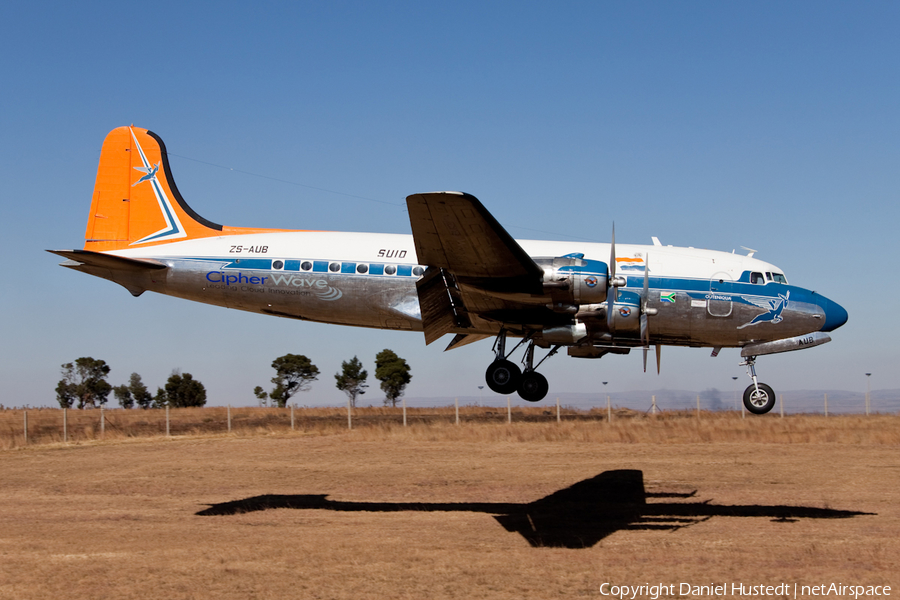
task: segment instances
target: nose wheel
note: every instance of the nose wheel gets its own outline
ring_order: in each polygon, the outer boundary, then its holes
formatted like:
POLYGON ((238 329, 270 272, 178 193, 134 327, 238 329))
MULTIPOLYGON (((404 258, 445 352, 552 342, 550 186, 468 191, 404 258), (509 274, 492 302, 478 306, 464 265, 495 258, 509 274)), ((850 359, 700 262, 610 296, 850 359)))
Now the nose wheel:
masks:
POLYGON ((755 356, 749 356, 741 366, 748 366, 748 374, 754 382, 745 389, 743 396, 743 402, 746 409, 753 414, 763 414, 767 413, 774 407, 776 400, 775 394, 772 388, 768 385, 763 383, 759 383, 757 377, 755 369, 755 356))

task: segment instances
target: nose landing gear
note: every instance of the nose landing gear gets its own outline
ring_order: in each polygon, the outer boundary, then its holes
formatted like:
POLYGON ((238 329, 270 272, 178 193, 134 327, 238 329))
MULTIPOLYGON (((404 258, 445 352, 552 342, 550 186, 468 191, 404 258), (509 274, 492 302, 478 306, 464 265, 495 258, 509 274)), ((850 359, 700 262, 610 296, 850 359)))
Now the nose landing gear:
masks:
POLYGON ((743 402, 748 411, 754 414, 764 414, 770 411, 774 406, 776 401, 775 394, 772 388, 766 384, 758 382, 755 367, 756 356, 749 356, 741 366, 747 366, 749 375, 754 383, 747 387, 743 395, 743 402))
POLYGON ((513 353, 506 354, 505 349, 507 330, 501 330, 494 345, 495 359, 488 367, 485 375, 486 383, 491 390, 497 393, 506 395, 516 392, 526 401, 535 402, 542 400, 548 392, 549 385, 545 377, 535 370, 542 362, 557 352, 560 346, 555 347, 537 365, 533 367, 534 342, 527 337, 514 348, 513 352, 523 343, 527 341, 529 345, 526 351, 524 362, 525 367, 524 372, 507 358, 513 353))

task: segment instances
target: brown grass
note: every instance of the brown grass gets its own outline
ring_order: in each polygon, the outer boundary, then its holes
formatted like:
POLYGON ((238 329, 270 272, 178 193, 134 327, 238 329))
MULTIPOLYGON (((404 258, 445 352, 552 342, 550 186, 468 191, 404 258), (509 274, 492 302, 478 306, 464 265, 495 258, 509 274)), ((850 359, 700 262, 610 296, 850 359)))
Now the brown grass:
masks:
MULTIPOLYGON (((145 599, 347 598, 600 598, 600 584, 691 583, 799 584, 853 583, 900 586, 900 460, 896 417, 806 417, 746 419, 715 415, 700 420, 667 414, 660 419, 631 418, 612 422, 516 423, 471 422, 459 427, 449 423, 377 424, 352 430, 316 428, 293 432, 253 425, 245 433, 121 438, 67 444, 35 444, 0 453, 0 598, 136 598, 145 599), (641 469, 648 493, 697 494, 673 499, 648 498, 648 503, 669 502, 733 508, 784 505, 875 513, 842 519, 717 516, 682 523, 683 528, 619 529, 585 549, 533 547, 522 535, 505 530, 492 514, 477 510, 357 511, 279 509, 218 516, 197 516, 207 506, 274 493, 291 497, 324 494, 336 502, 357 503, 529 503, 607 470, 641 469)), ((582 507, 566 515, 574 533, 583 522, 582 507)))
MULTIPOLYGON (((569 441, 603 443, 706 443, 729 442, 768 443, 826 443, 900 445, 900 417, 893 415, 842 415, 825 417, 821 415, 792 415, 785 418, 774 415, 740 417, 736 412, 702 412, 699 417, 692 411, 667 411, 654 416, 626 409, 614 410, 612 421, 608 421, 606 410, 583 411, 570 408, 561 409, 561 422, 557 422, 555 407, 521 407, 512 409, 512 424, 508 423, 505 407, 460 406, 460 424, 456 426, 454 407, 407 409, 408 427, 403 427, 401 408, 359 408, 353 410, 351 437, 356 440, 381 441, 403 439, 464 442, 531 441, 569 441)), ((171 436, 344 435, 348 434, 346 409, 327 407, 295 409, 293 431, 289 409, 231 408, 232 428, 228 431, 226 407, 171 409, 169 426, 171 436)), ((164 436, 166 431, 165 410, 120 410, 104 410, 105 429, 100 428, 100 410, 67 411, 67 441, 71 443, 164 436)), ((28 445, 63 443, 63 412, 58 409, 28 410, 28 445)), ((0 415, 0 450, 25 446, 23 410, 1 410, 0 415)))

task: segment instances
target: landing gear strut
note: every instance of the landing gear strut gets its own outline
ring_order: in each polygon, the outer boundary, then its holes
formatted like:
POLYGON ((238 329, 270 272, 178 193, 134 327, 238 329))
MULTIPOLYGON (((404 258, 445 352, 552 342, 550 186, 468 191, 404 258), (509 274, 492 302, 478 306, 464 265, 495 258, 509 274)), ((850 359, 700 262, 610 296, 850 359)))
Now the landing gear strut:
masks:
POLYGON ((748 411, 754 414, 764 414, 770 411, 774 406, 776 401, 775 394, 772 388, 766 384, 760 383, 758 381, 755 369, 756 356, 749 356, 741 366, 747 366, 749 375, 754 383, 747 387, 743 395, 743 402, 748 411))
POLYGON ((500 331, 494 346, 495 360, 488 367, 485 376, 488 387, 494 392, 506 395, 516 392, 526 401, 535 402, 542 400, 548 393, 549 385, 545 377, 535 370, 542 362, 557 352, 560 346, 555 347, 537 365, 533 365, 534 351, 534 342, 527 337, 518 344, 528 342, 524 363, 525 367, 524 372, 507 358, 512 352, 507 354, 505 350, 507 333, 505 329, 500 331))

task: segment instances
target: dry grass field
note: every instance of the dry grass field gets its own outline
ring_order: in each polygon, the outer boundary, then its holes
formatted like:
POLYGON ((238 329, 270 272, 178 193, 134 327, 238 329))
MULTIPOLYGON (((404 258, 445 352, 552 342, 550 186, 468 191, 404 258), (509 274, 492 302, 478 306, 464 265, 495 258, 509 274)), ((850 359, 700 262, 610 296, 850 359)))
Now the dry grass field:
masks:
POLYGON ((66 444, 48 439, 31 444, 9 443, 0 454, 0 599, 76 598, 195 599, 353 598, 601 598, 602 584, 676 584, 718 584, 775 585, 780 583, 890 585, 894 597, 900 590, 900 420, 897 416, 752 418, 706 415, 699 420, 681 415, 606 421, 535 419, 506 424, 476 418, 458 427, 448 420, 414 421, 407 429, 390 419, 348 431, 335 422, 289 429, 258 424, 227 433, 135 437, 106 428, 107 438, 66 444))

